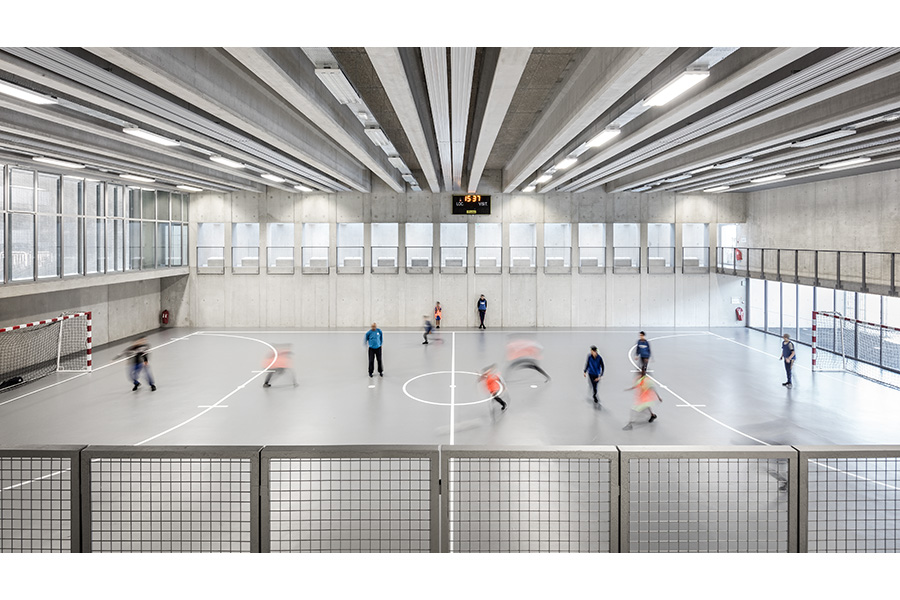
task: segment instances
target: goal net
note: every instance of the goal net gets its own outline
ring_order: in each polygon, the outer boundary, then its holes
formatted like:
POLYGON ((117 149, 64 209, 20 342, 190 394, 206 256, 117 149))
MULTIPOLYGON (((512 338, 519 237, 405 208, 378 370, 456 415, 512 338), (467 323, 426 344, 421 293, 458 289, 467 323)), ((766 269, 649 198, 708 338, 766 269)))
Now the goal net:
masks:
POLYGON ((0 392, 5 391, 55 372, 91 371, 91 312, 78 312, 24 324, 0 328, 0 392))
POLYGON ((833 312, 815 311, 813 315, 812 348, 812 371, 848 371, 893 387, 900 385, 900 330, 880 324, 871 323, 843 316, 839 313, 833 312))

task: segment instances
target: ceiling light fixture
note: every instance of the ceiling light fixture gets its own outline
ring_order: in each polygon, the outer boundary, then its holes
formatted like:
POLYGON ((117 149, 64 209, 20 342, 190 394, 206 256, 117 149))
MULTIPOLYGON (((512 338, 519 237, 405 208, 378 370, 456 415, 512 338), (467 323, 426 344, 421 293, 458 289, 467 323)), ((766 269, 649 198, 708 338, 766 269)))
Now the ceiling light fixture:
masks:
POLYGON ((836 131, 814 137, 804 140, 793 142, 791 146, 803 148, 838 139, 856 134, 856 129, 841 129, 836 131))
POLYGON ((7 95, 36 104, 44 105, 53 104, 58 104, 58 99, 34 92, 6 82, 0 81, 0 92, 7 95))
POLYGON ((315 69, 315 74, 326 87, 334 96, 340 104, 360 104, 363 102, 340 68, 324 68, 322 69, 315 69))
POLYGON ((783 179, 787 176, 782 173, 774 174, 760 177, 756 178, 750 180, 750 183, 765 183, 782 179, 783 179))
POLYGON ((684 174, 676 176, 663 180, 663 183, 671 183, 681 181, 692 178, 692 174, 684 174))
POLYGON ((141 176, 130 174, 120 174, 119 177, 123 179, 136 181, 146 183, 152 183, 156 181, 155 179, 149 177, 141 176))
POLYGON ((181 142, 135 127, 126 127, 122 129, 124 133, 137 137, 165 146, 179 146, 181 142))
POLYGON ((263 173, 262 172, 261 177, 270 181, 278 183, 282 183, 286 181, 284 178, 274 175, 267 173, 263 173))
POLYGON ((634 192, 641 192, 646 191, 652 189, 653 185, 645 185, 631 190, 629 191, 634 192))
POLYGON ((535 191, 536 187, 535 185, 530 185, 526 187, 521 190, 526 193, 530 193, 535 191))
POLYGON ((176 188, 190 192, 199 192, 203 191, 203 189, 187 185, 176 185, 176 188))
POLYGON ((588 142, 588 147, 598 147, 604 144, 621 133, 620 128, 608 127, 602 131, 588 142))
POLYGON ((303 192, 311 192, 314 190, 313 189, 301 184, 300 184, 292 186, 296 189, 303 192))
POLYGON ((702 190, 703 192, 712 193, 724 191, 730 189, 730 185, 722 185, 718 186, 702 190))
POLYGON ((388 146, 391 143, 382 129, 375 127, 367 127, 364 131, 373 143, 380 147, 388 146))
POLYGON ((702 167, 689 171, 689 173, 693 175, 701 173, 716 168, 715 165, 710 165, 702 167))
POLYGON ((241 169, 245 166, 239 162, 217 155, 210 156, 210 160, 229 167, 241 169))
POLYGON ((33 157, 33 160, 37 162, 73 169, 81 169, 85 168, 85 165, 67 161, 39 156, 37 157, 33 157))
POLYGON ((869 157, 859 157, 851 159, 830 163, 824 164, 819 166, 820 169, 832 169, 855 165, 865 163, 870 161, 872 159, 869 157))
POLYGON ((887 115, 882 119, 886 122, 892 122, 897 120, 900 119, 900 113, 895 113, 887 115))
POLYGON ((744 164, 754 161, 752 157, 741 157, 733 160, 713 165, 713 168, 718 169, 725 169, 744 164))
POLYGON ((535 181, 535 183, 541 184, 549 181, 552 179, 552 175, 546 174, 539 176, 535 181))
POLYGON ((407 173, 402 175, 402 179, 408 183, 412 185, 417 185, 417 181, 411 173, 407 173))
POLYGON ((652 95, 644 102, 644 106, 661 106, 678 96, 699 83, 709 76, 709 72, 705 70, 690 70, 682 73, 674 80, 652 95))
POLYGON ((560 170, 568 168, 577 163, 577 158, 572 157, 568 157, 563 160, 558 164, 556 165, 556 169, 560 170))

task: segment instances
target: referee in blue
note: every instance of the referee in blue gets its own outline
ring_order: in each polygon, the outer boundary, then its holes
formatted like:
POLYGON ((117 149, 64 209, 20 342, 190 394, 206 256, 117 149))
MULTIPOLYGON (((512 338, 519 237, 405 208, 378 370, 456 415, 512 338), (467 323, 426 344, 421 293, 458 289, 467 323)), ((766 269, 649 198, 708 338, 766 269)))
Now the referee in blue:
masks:
POLYGON ((370 330, 365 333, 365 342, 368 348, 368 374, 370 378, 373 377, 375 359, 377 358, 379 375, 383 377, 382 351, 383 337, 382 331, 377 327, 376 323, 372 322, 370 330))

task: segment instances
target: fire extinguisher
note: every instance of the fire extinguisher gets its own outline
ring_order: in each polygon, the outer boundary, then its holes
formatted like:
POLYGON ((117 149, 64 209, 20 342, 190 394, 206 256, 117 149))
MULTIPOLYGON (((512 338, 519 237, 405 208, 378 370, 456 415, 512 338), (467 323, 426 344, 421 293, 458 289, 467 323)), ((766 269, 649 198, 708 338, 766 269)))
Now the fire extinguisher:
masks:
POLYGON ((737 307, 735 310, 736 317, 737 321, 743 321, 744 315, 744 309, 741 307, 737 307))
POLYGON ((742 253, 740 249, 735 249, 735 259, 738 261, 742 260, 742 253))
POLYGON ((160 317, 162 325, 167 325, 169 321, 169 311, 167 310, 163 310, 160 317))

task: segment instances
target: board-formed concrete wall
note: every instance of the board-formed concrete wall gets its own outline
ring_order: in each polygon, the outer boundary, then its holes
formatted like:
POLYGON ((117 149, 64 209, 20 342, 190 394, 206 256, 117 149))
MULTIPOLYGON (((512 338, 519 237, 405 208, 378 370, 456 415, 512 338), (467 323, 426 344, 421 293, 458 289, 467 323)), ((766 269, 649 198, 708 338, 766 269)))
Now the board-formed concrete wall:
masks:
MULTIPOLYGON (((497 175, 484 177, 480 193, 492 195, 492 214, 483 216, 451 215, 451 193, 398 193, 374 181, 372 193, 295 193, 269 188, 266 193, 198 193, 191 196, 190 213, 191 273, 187 281, 162 286, 163 306, 177 306, 173 324, 200 327, 241 327, 360 328, 374 322, 387 327, 418 327, 437 301, 442 303, 446 327, 473 327, 477 325, 476 299, 483 293, 489 301, 487 327, 710 327, 735 325, 733 298, 744 298, 740 279, 714 274, 681 274, 680 269, 681 223, 709 223, 710 245, 715 248, 718 223, 743 223, 747 217, 743 194, 606 194, 600 191, 581 194, 556 193, 548 194, 501 193, 497 175), (609 266, 605 274, 581 274, 576 267, 568 274, 545 273, 540 267, 532 274, 492 274, 474 273, 474 225, 479 222, 502 223, 505 262, 508 258, 509 223, 536 223, 539 266, 543 262, 543 223, 572 223, 573 246, 577 246, 577 222, 607 223, 607 264, 612 262, 612 222, 676 223, 677 265, 675 274, 613 274, 609 266), (265 256, 267 222, 295 223, 296 273, 266 275, 263 257, 259 275, 234 274, 227 267, 224 275, 197 274, 196 264, 197 223, 225 223, 226 264, 230 264, 231 223, 260 223, 260 257, 265 256), (335 272, 337 223, 365 223, 365 264, 370 262, 369 222, 399 222, 401 272, 392 274, 354 274, 335 272), (330 272, 326 274, 301 274, 300 269, 301 226, 305 221, 330 224, 330 272), (434 223, 433 273, 406 273, 403 267, 404 223, 434 223), (469 223, 468 273, 439 273, 439 223, 469 223)), ((642 245, 646 248, 646 227, 642 227, 642 245)))

